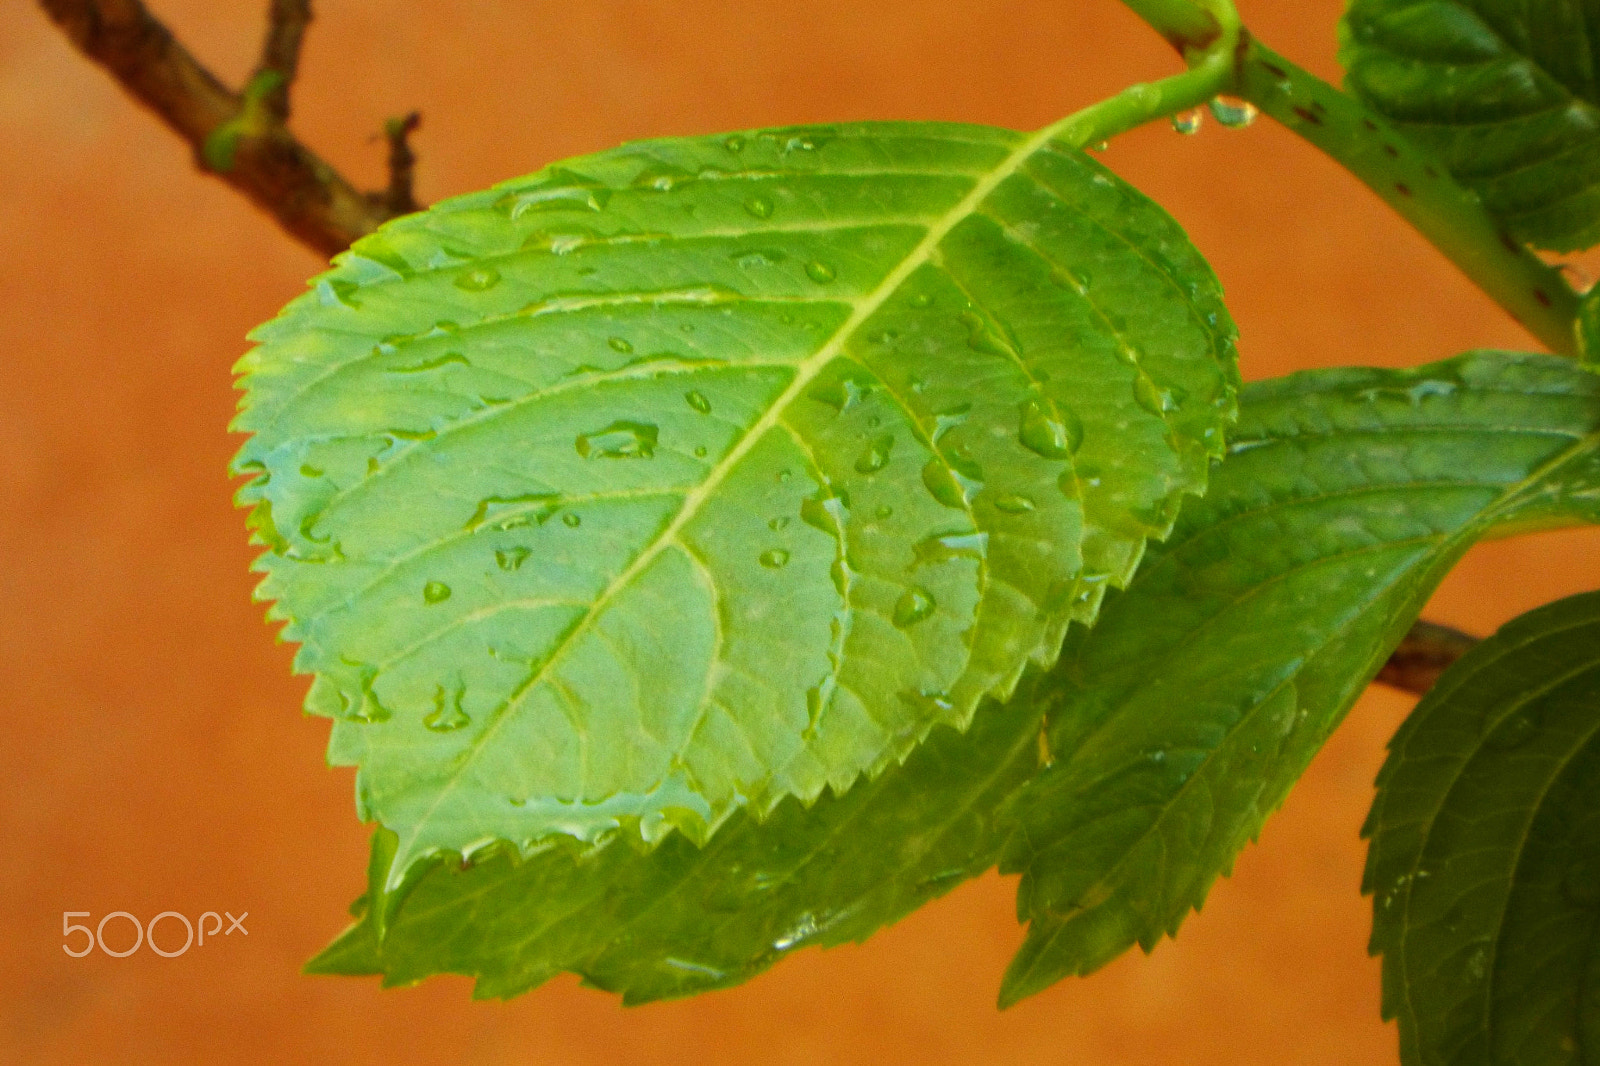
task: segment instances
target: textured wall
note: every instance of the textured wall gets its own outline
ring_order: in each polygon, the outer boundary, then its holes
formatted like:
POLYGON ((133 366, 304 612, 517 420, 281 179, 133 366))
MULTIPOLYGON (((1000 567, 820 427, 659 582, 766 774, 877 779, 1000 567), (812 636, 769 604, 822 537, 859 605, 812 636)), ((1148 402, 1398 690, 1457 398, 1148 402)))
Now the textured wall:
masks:
MULTIPOLYGON (((353 818, 351 773, 322 766, 326 723, 298 715, 303 688, 251 600, 250 555, 223 466, 238 442, 223 430, 235 405, 228 372, 248 330, 296 293, 318 264, 221 184, 194 173, 184 148, 75 54, 29 2, 0 7, 0 744, 0 1062, 767 1063, 1392 1063, 1394 1032, 1377 1020, 1377 964, 1366 958, 1367 903, 1356 895, 1363 850, 1356 837, 1385 740, 1409 702, 1381 689, 1368 694, 1264 835, 1177 942, 1060 986, 1002 1015, 992 1007, 1000 973, 1019 939, 1008 884, 991 875, 859 947, 803 953, 752 984, 700 1000, 628 1010, 567 978, 510 1004, 473 1003, 459 978, 381 993, 373 981, 300 977, 297 966, 341 927, 343 908, 359 891, 367 832, 353 818), (184 911, 249 910, 248 931, 178 957, 66 958, 58 937, 62 910, 184 911)), ((375 184, 382 147, 369 141, 384 116, 422 108, 420 195, 433 200, 630 138, 840 118, 942 118, 1033 128, 1133 81, 1170 72, 1175 58, 1113 1, 695 0, 650 4, 617 0, 322 0, 296 93, 297 130, 346 172, 375 184)), ((1528 345, 1525 335, 1350 178, 1284 132, 1261 122, 1246 132, 1143 130, 1115 144, 1106 159, 1182 220, 1228 286, 1250 378, 1339 363, 1412 364, 1478 345, 1528 345)), ((1439 593, 1433 616, 1482 631, 1545 599, 1597 585, 1600 538, 1585 532, 1496 544, 1477 550, 1439 593)), ((157 5, 193 48, 232 80, 249 68, 260 28, 261 0, 168 0, 157 5)), ((1331 78, 1337 0, 1253 1, 1244 14, 1267 41, 1331 78)))

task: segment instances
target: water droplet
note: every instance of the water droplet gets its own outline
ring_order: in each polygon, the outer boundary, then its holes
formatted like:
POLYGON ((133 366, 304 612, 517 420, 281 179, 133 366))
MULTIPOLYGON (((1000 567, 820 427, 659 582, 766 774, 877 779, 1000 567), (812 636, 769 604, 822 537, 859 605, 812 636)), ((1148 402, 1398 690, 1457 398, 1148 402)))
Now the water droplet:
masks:
POLYGON ((802 521, 836 539, 841 538, 846 519, 844 502, 840 498, 833 496, 821 496, 804 499, 801 504, 800 513, 802 521))
POLYGON ((581 525, 582 520, 580 515, 574 512, 568 512, 562 516, 562 522, 569 528, 576 528, 581 525))
POLYGON ((465 685, 458 681, 448 693, 444 685, 437 686, 434 701, 434 711, 423 719, 424 726, 431 731, 443 733, 457 730, 470 724, 470 718, 462 707, 465 690, 465 685))
POLYGON ((1203 125, 1203 112, 1199 107, 1173 115, 1171 120, 1174 130, 1185 135, 1193 135, 1199 132, 1203 125))
POLYGON ((874 439, 868 446, 866 450, 854 463, 856 471, 863 474, 875 473, 888 465, 894 441, 893 434, 884 434, 874 439))
POLYGON ((787 469, 780 469, 776 475, 776 480, 780 483, 784 483, 790 480, 792 476, 792 472, 787 469))
POLYGON ((451 596, 452 590, 448 585, 438 581, 430 581, 425 584, 423 591, 423 599, 429 604, 436 604, 442 602, 451 596))
POLYGON ((302 476, 308 478, 315 478, 322 477, 325 472, 320 468, 315 467, 309 464, 302 464, 299 471, 302 476))
POLYGON ((893 508, 889 505, 885 504, 879 506, 874 513, 876 518, 880 520, 884 520, 890 518, 893 513, 893 508))
POLYGON ((935 609, 936 603, 932 595, 920 586, 912 586, 903 593, 894 607, 892 619, 895 626, 904 629, 914 625, 931 616, 935 609))
POLYGON ((1034 501, 1025 495, 1015 494, 1007 494, 994 499, 994 505, 997 510, 1007 514, 1021 514, 1032 512, 1035 508, 1034 501))
POLYGON ((1140 373, 1135 378, 1133 389, 1135 398, 1140 407, 1153 414, 1161 416, 1176 409, 1177 404, 1171 391, 1160 388, 1146 374, 1140 373))
POLYGON ((457 287, 466 291, 476 292, 485 291, 494 287, 501 281, 501 274, 496 270, 489 267, 476 267, 463 272, 455 278, 454 283, 457 287))
POLYGON ((746 138, 736 134, 726 137, 723 143, 725 148, 731 152, 737 153, 742 152, 746 144, 746 138))
POLYGON ((759 557, 760 566, 770 569, 779 569, 787 565, 790 559, 790 552, 780 548, 774 548, 764 551, 759 557))
POLYGON ((787 255, 783 251, 775 249, 747 249, 734 252, 730 257, 740 267, 746 269, 777 265, 787 260, 787 255))
POLYGON ((763 195, 758 194, 745 201, 744 208, 752 216, 759 219, 768 219, 773 215, 775 208, 771 199, 763 195))
POLYGON ((516 571, 530 555, 532 550, 523 546, 514 546, 506 549, 496 549, 494 553, 497 565, 504 571, 516 571))
POLYGON ((790 523, 790 518, 786 516, 779 516, 772 519, 768 522, 768 528, 776 532, 781 531, 787 527, 790 523))
POLYGON ((986 354, 1015 358, 1017 354, 1013 345, 1008 342, 998 329, 979 315, 969 311, 960 316, 961 322, 968 328, 968 346, 975 351, 986 354))
POLYGON ((967 505, 966 495, 951 469, 940 458, 933 458, 923 467, 922 478, 924 485, 937 502, 947 507, 964 510, 967 505))
POLYGON ((476 509, 463 528, 470 531, 485 524, 502 531, 534 524, 543 525, 559 508, 559 495, 552 493, 527 493, 513 496, 492 496, 481 499, 476 509))
POLYGON ((820 261, 813 261, 808 263, 805 269, 806 274, 812 281, 822 284, 830 283, 836 279, 836 272, 833 267, 820 261))
POLYGON ((652 424, 623 420, 619 420, 599 430, 578 435, 575 441, 576 451, 585 458, 652 458, 658 439, 658 427, 652 424))
POLYGON ((702 445, 698 445, 693 450, 694 457, 699 458, 704 458, 707 454, 707 448, 702 445))
POLYGON ((614 351, 624 354, 630 353, 634 351, 634 346, 624 338, 615 336, 608 339, 608 344, 614 351))
POLYGON ((953 429, 968 421, 972 407, 972 403, 963 403, 934 412, 935 425, 932 435, 932 441, 937 444, 953 429))
POLYGON ((935 534, 925 538, 913 547, 914 567, 941 563, 957 558, 982 559, 986 556, 988 533, 969 531, 935 534))
POLYGON ((1216 120, 1225 127, 1235 129, 1247 127, 1254 121, 1258 114, 1257 107, 1245 100, 1220 94, 1210 102, 1209 107, 1216 120))
POLYGON ((841 413, 854 405, 871 393, 874 387, 874 382, 867 378, 847 375, 831 381, 825 382, 809 390, 807 394, 810 398, 826 404, 841 413))
POLYGON ((709 414, 712 408, 708 399, 700 392, 696 390, 690 390, 684 394, 686 402, 692 409, 701 414, 709 414))
POLYGON ((343 717, 366 724, 374 724, 388 720, 391 716, 390 710, 381 702, 374 689, 378 671, 376 667, 362 666, 358 677, 359 696, 354 707, 350 707, 349 700, 341 690, 340 697, 347 709, 343 717))
POLYGON ((911 296, 908 302, 912 308, 921 309, 929 307, 932 302, 931 296, 925 293, 918 293, 911 296))
POLYGON ((1081 445, 1083 436, 1081 422, 1070 412, 1062 412, 1059 418, 1053 407, 1045 401, 1036 398, 1025 401, 1022 406, 1018 438, 1022 445, 1043 458, 1056 460, 1069 458, 1081 445))

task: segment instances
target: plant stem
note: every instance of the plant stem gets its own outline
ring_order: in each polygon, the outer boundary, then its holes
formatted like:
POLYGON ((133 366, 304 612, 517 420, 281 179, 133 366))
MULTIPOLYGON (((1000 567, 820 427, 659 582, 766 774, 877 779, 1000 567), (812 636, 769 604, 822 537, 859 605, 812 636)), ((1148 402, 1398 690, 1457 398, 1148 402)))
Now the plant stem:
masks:
MULTIPOLYGON (((1211 36, 1204 50, 1187 52, 1190 70, 1154 82, 1132 85, 1120 93, 1062 119, 1052 129, 1053 137, 1079 148, 1093 145, 1149 122, 1201 106, 1221 92, 1228 91, 1235 79, 1234 53, 1240 40, 1237 20, 1216 20, 1202 11, 1210 22, 1211 36)), ((1137 0, 1129 6, 1154 8, 1191 7, 1182 0, 1137 0)))
POLYGON ((1580 301, 1558 270, 1546 264, 1512 236, 1475 195, 1455 182, 1440 164, 1355 99, 1300 68, 1246 35, 1235 92, 1333 158, 1380 196, 1461 269, 1473 282, 1555 353, 1576 354, 1575 322, 1580 301))

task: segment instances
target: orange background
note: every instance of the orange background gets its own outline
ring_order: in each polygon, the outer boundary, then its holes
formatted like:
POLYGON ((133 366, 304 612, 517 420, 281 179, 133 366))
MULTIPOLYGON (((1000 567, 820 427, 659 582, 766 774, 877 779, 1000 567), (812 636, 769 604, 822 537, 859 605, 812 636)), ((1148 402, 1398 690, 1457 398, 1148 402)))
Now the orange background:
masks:
MULTIPOLYGON (((326 723, 299 716, 303 687, 251 601, 250 555, 223 466, 239 442, 224 431, 235 404, 229 372, 247 330, 292 297, 319 263, 221 184, 194 172, 185 148, 73 51, 32 4, 9 0, 0 14, 0 748, 0 1062, 697 1063, 1394 1063, 1395 1034, 1377 1018, 1378 966, 1364 954, 1369 903, 1357 895, 1363 852, 1357 837, 1384 742, 1410 703, 1385 689, 1369 693, 1253 848, 1176 941, 1061 985, 1002 1015, 992 1005, 1004 965, 1020 939, 1008 883, 991 874, 859 947, 803 952, 752 984, 696 1000, 627 1010, 567 977, 508 1004, 472 1002, 462 978, 381 993, 375 980, 301 977, 297 967, 343 926, 345 904, 360 891, 368 832, 353 818, 351 773, 323 767, 326 723), (67 958, 60 948, 61 911, 123 909, 145 918, 162 911, 248 910, 248 930, 179 957, 67 958)), ((422 108, 420 195, 435 200, 629 138, 864 117, 941 118, 1034 128, 1125 85, 1173 71, 1176 57, 1113 1, 689 0, 650 4, 620 0, 323 0, 295 92, 297 131, 359 182, 378 183, 382 148, 370 140, 385 116, 422 108)), ((1350 362, 1403 366, 1480 345, 1529 346, 1526 336, 1351 177, 1265 121, 1244 132, 1143 130, 1118 141, 1105 158, 1178 217, 1221 274, 1241 329, 1247 377, 1350 362)), ((1541 601, 1600 584, 1600 538, 1569 532, 1482 547, 1447 581, 1430 614, 1482 632, 1541 601)), ((171 0, 156 5, 192 49, 235 85, 252 64, 264 2, 171 0)), ((1331 78, 1338 0, 1240 4, 1263 39, 1331 78)))

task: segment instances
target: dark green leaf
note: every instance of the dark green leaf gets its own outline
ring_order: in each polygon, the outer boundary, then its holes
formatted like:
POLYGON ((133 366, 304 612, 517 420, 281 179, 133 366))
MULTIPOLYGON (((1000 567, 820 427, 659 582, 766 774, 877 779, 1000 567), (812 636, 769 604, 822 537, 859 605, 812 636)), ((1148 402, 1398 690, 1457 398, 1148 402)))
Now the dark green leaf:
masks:
POLYGON ((1028 662, 1050 662, 1071 619, 1090 620, 1106 587, 1128 579, 1147 537, 1167 532, 1183 495, 1200 491, 1235 405, 1232 330, 1211 272, 1168 216, 1090 159, 1050 136, 935 123, 798 128, 640 144, 578 160, 396 221, 358 244, 254 339, 238 428, 254 433, 237 460, 267 576, 261 589, 314 680, 307 709, 334 718, 330 760, 358 766, 360 812, 397 832, 391 887, 419 856, 510 843, 531 848, 559 833, 592 842, 618 830, 655 843, 676 826, 700 841, 741 806, 764 816, 788 795, 808 801, 903 759, 938 723, 964 728, 982 696, 1008 692, 1028 662))
POLYGON ((965 735, 941 726, 904 763, 838 797, 827 793, 808 809, 790 798, 761 825, 746 811, 738 814, 702 848, 676 834, 647 854, 621 841, 587 851, 559 845, 522 859, 502 848, 464 867, 455 860, 424 864, 411 885, 386 898, 384 888, 393 854, 393 834, 381 830, 375 840, 368 905, 360 920, 309 966, 314 973, 385 974, 385 984, 408 983, 440 971, 475 975, 477 996, 512 996, 566 970, 635 1002, 694 993, 745 981, 796 948, 858 940, 994 864, 1005 833, 996 827, 1002 804, 1038 766, 1040 716, 1046 701, 1031 695, 1041 675, 1029 674, 1010 705, 987 704, 965 735))
POLYGON ((1342 56, 1349 88, 1413 139, 1434 152, 1457 179, 1475 191, 1516 237, 1546 249, 1565 251, 1586 248, 1600 241, 1600 7, 1588 0, 1352 0, 1342 27, 1342 56))
POLYGON ((1019 804, 1022 827, 1001 866, 1023 872, 1018 911, 1033 924, 1002 990, 1010 1003, 1068 975, 1089 972, 1137 942, 1148 949, 1179 925, 1257 832, 1416 616, 1443 573, 1477 538, 1521 528, 1600 521, 1600 380, 1566 359, 1478 352, 1412 371, 1350 369, 1306 373, 1246 389, 1240 426, 1205 498, 1187 506, 1170 540, 1150 554, 1128 591, 1109 600, 1095 629, 1071 634, 1054 673, 1068 690, 1048 729, 1054 764, 1031 783, 1019 804))
POLYGON ((1403 1063, 1411 1064, 1566 1066, 1600 1061, 1600 594, 1590 593, 1552 604, 1514 620, 1448 670, 1396 734, 1365 832, 1371 840, 1365 889, 1374 894, 1373 950, 1384 954, 1384 1014, 1399 1019, 1403 1063))

